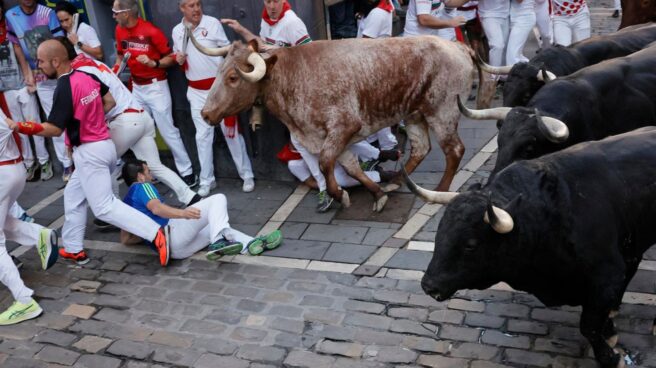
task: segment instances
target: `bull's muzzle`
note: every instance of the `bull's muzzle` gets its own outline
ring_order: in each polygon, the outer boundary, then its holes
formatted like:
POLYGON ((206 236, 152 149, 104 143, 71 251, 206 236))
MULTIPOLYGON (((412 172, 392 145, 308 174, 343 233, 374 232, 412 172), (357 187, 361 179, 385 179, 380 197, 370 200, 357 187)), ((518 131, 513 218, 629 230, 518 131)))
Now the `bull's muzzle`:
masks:
POLYGON ((421 286, 424 292, 431 297, 436 300, 440 302, 444 301, 450 298, 454 293, 452 292, 447 292, 438 288, 432 280, 432 278, 428 277, 428 274, 425 274, 421 282, 421 286))
POLYGON ((202 117, 208 124, 213 125, 217 125, 220 121, 220 120, 217 113, 211 111, 206 109, 204 109, 200 112, 202 117))

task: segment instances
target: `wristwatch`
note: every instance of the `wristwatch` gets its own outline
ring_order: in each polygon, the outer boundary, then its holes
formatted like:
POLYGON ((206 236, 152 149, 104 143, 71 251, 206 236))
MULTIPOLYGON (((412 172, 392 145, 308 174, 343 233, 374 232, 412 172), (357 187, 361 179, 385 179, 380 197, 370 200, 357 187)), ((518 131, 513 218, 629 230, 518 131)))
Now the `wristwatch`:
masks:
POLYGON ((77 48, 82 48, 83 44, 81 41, 79 41, 75 44, 79 47, 77 48))

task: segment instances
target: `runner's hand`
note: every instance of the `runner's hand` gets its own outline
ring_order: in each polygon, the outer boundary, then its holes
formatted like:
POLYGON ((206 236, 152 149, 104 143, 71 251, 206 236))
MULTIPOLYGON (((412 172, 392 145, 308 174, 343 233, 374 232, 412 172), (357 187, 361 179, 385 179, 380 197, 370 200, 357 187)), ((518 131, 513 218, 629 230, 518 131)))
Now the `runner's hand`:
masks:
POLYGON ((73 45, 76 45, 79 39, 77 34, 75 33, 69 33, 68 36, 68 38, 73 45))
POLYGON ((183 65, 185 63, 186 59, 186 55, 181 52, 177 53, 176 54, 176 61, 179 65, 183 65))
POLYGON ((193 207, 187 207, 187 208, 183 210, 183 215, 185 219, 199 219, 201 215, 201 213, 200 209, 193 207))
POLYGON ((239 33, 239 29, 241 28, 241 24, 236 20, 227 18, 223 18, 220 22, 226 25, 235 31, 239 33))
POLYGON ((457 27, 465 25, 467 21, 463 16, 457 16, 451 20, 451 27, 457 27))
POLYGON ((10 130, 17 132, 18 130, 18 125, 11 119, 7 117, 6 120, 6 122, 10 130))
POLYGON ((151 61, 151 59, 146 55, 140 55, 135 59, 140 63, 149 66, 149 64, 151 61))

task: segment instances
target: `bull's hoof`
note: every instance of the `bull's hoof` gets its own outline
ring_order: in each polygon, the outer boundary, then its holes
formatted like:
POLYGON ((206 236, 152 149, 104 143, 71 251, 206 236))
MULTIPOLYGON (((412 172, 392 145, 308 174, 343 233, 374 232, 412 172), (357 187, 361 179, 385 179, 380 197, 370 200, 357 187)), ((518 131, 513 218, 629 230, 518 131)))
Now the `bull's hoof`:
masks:
POLYGON ((373 211, 376 212, 381 212, 386 204, 388 200, 388 196, 386 194, 375 201, 373 205, 373 211))
POLYGON ((342 190, 342 192, 341 205, 345 208, 351 207, 350 206, 351 204, 349 195, 347 191, 346 190, 342 190))
POLYGON ((396 183, 389 183, 383 187, 382 188, 383 192, 388 193, 397 190, 402 186, 396 183))
POLYGON ((610 337, 611 338, 606 339, 606 343, 612 348, 614 348, 617 344, 619 337, 620 336, 616 334, 610 337))

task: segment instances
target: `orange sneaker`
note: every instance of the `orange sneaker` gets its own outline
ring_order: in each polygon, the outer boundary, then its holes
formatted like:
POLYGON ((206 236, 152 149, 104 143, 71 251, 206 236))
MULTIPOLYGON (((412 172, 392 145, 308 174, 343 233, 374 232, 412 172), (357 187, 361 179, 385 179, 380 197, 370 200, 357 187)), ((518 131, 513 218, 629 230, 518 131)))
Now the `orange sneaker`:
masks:
POLYGON ((83 265, 89 262, 90 260, 87 255, 85 251, 83 250, 77 253, 72 253, 66 252, 65 248, 60 248, 59 251, 59 256, 63 258, 71 260, 75 262, 79 265, 83 265))
POLYGON ((168 225, 159 229, 158 233, 153 241, 153 243, 157 250, 159 254, 160 260, 160 264, 163 266, 167 266, 169 262, 170 253, 169 234, 169 227, 168 225))

